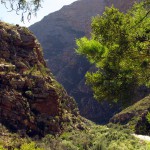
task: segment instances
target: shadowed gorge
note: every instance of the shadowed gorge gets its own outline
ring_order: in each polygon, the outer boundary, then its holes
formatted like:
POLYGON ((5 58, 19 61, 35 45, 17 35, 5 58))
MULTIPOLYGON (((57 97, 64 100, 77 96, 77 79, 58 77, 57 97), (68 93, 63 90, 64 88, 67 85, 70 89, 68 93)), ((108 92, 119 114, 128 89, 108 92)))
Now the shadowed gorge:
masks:
MULTIPOLYGON (((70 5, 69 6, 65 6, 60 10, 44 17, 41 21, 34 24, 30 28, 34 33, 39 40, 43 47, 44 52, 44 56, 47 61, 48 66, 50 67, 56 78, 65 88, 69 94, 73 96, 77 102, 81 115, 96 122, 103 123, 108 122, 109 118, 114 114, 119 111, 119 106, 114 105, 110 107, 108 103, 106 102, 100 104, 95 100, 93 98, 93 94, 90 89, 90 88, 85 85, 85 81, 84 77, 86 72, 94 69, 84 57, 76 55, 74 50, 75 46, 75 39, 82 37, 86 35, 89 36, 90 34, 91 18, 99 13, 100 15, 104 12, 105 6, 109 6, 113 5, 118 8, 122 11, 125 11, 131 7, 136 0, 121 1, 111 0, 104 1, 104 0, 92 0, 92 4, 90 0, 80 0, 82 1, 77 1, 70 5)), ((144 96, 146 95, 142 95, 141 98, 144 96)))

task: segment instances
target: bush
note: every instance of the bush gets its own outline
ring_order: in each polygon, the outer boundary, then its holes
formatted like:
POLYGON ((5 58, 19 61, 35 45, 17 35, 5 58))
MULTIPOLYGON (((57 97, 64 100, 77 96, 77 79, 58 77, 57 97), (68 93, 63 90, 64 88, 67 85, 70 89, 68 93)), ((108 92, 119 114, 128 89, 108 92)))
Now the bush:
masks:
POLYGON ((150 113, 149 111, 146 117, 147 120, 150 125, 150 113))
POLYGON ((0 145, 0 150, 6 150, 5 147, 4 149, 2 145, 0 145))
POLYGON ((62 142, 62 146, 64 150, 78 150, 80 149, 71 143, 73 142, 64 140, 62 142))
MULTIPOLYGON (((37 148, 36 144, 33 142, 29 143, 25 143, 21 145, 20 150, 42 150, 44 149, 38 148, 37 148)), ((14 150, 19 150, 17 148, 14 150)))

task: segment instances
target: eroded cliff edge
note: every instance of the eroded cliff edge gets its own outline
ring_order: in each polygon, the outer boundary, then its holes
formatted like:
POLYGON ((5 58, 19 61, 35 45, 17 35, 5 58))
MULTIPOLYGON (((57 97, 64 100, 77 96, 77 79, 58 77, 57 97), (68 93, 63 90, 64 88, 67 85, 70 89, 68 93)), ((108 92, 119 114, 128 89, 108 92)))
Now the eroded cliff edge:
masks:
POLYGON ((9 130, 14 131, 20 131, 31 136, 38 135, 42 136, 49 133, 53 134, 62 132, 69 122, 70 127, 76 128, 82 128, 82 125, 78 123, 80 122, 79 115, 77 106, 73 98, 69 96, 64 89, 54 78, 51 72, 47 67, 45 62, 43 58, 42 49, 38 41, 33 34, 26 28, 18 25, 14 26, 3 22, 0 22, 0 82, 0 123, 6 126, 9 130))

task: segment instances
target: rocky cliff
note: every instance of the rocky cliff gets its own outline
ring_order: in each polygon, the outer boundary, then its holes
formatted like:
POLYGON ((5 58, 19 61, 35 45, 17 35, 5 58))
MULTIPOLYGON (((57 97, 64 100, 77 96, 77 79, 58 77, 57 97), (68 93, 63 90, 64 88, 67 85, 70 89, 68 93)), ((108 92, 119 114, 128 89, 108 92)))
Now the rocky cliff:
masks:
POLYGON ((90 30, 91 18, 98 14, 102 14, 106 6, 111 6, 113 3, 115 7, 118 7, 122 11, 124 11, 131 7, 135 0, 129 0, 125 1, 117 0, 91 0, 79 0, 68 6, 65 6, 60 10, 49 15, 44 17, 40 22, 36 23, 30 27, 41 43, 44 49, 44 56, 47 61, 48 66, 49 66, 59 82, 63 84, 66 89, 76 100, 78 104, 81 114, 87 118, 100 123, 106 122, 118 108, 110 106, 106 103, 100 104, 91 97, 93 97, 92 93, 89 88, 85 85, 85 81, 84 76, 85 74, 91 67, 87 61, 82 57, 76 55, 74 50, 75 46, 75 39, 90 34, 90 30))
POLYGON ((38 135, 42 136, 49 133, 55 134, 60 133, 64 130, 66 126, 73 127, 82 128, 78 117, 79 115, 77 106, 73 98, 69 96, 62 86, 55 80, 51 72, 47 67, 45 62, 43 58, 42 49, 38 41, 35 37, 27 28, 18 26, 19 25, 14 26, 1 22, 0 23, 0 83, 0 123, 6 126, 9 130, 14 131, 20 131, 31 136, 38 135))

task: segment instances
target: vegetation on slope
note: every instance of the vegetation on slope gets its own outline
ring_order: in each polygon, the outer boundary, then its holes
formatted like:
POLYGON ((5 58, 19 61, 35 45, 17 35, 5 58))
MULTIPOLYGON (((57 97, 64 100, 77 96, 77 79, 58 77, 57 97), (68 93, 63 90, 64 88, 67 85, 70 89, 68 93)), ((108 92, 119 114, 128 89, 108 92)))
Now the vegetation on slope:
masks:
POLYGON ((129 130, 117 127, 117 128, 113 127, 109 128, 105 126, 99 126, 94 124, 88 123, 88 129, 84 130, 73 130, 65 132, 59 136, 54 136, 49 134, 42 139, 38 140, 34 140, 34 142, 29 138, 26 137, 22 138, 18 136, 20 135, 14 134, 6 133, 3 128, 3 134, 5 134, 5 136, 1 136, 0 139, 0 150, 12 149, 19 150, 71 150, 136 150, 149 150, 150 146, 150 144, 143 141, 140 141, 133 136, 131 135, 131 131, 129 130), (6 139, 7 136, 7 141, 6 139))
POLYGON ((124 126, 127 128, 128 128, 139 134, 141 134, 150 135, 150 123, 149 119, 150 119, 149 113, 150 109, 150 95, 148 96, 134 104, 134 105, 128 107, 119 113, 113 116, 110 120, 110 122, 123 125, 124 126))

